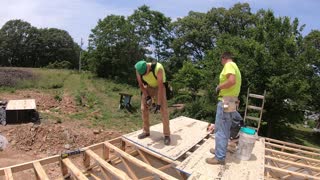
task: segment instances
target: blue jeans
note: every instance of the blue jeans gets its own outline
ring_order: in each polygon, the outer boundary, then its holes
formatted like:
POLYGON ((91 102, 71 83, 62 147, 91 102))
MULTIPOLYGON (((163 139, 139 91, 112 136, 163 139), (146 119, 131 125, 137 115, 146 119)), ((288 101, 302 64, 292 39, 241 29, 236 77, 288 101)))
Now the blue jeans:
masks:
POLYGON ((232 120, 240 117, 241 119, 241 116, 237 111, 233 112, 224 112, 223 109, 223 104, 220 100, 217 106, 216 116, 215 127, 215 157, 216 159, 221 161, 225 159, 227 151, 228 141, 230 137, 230 129, 232 124, 232 120))

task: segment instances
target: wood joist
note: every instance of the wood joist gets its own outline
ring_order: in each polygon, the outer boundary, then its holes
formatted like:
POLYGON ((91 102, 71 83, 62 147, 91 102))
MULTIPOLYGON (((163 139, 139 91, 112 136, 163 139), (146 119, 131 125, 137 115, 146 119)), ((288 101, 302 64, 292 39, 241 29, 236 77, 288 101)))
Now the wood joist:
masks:
POLYGON ((266 138, 265 149, 265 172, 266 178, 285 179, 316 179, 320 179, 320 149, 313 148, 286 142, 268 138, 266 138))
POLYGON ((168 179, 185 179, 185 177, 178 172, 176 172, 175 177, 164 172, 169 169, 175 170, 175 162, 167 158, 161 156, 153 152, 149 152, 140 147, 135 147, 132 143, 128 144, 130 148, 126 148, 126 142, 119 138, 113 140, 97 144, 84 148, 81 150, 83 158, 83 164, 82 169, 74 160, 75 158, 80 156, 75 155, 71 157, 62 158, 58 155, 30 162, 4 168, 0 168, 0 179, 2 175, 9 180, 14 180, 14 174, 20 172, 27 170, 33 170, 35 178, 45 180, 50 179, 43 166, 53 163, 59 163, 61 170, 61 174, 63 178, 67 177, 71 177, 74 179, 84 180, 89 179, 155 179, 153 178, 168 179), (90 171, 94 169, 99 169, 99 174, 90 171), (157 166, 153 164, 154 159, 158 160, 157 166), (117 166, 122 162, 123 169, 121 169, 117 166), (136 157, 140 155, 140 159, 136 157), (133 164, 136 168, 132 168, 133 164), (140 173, 145 172, 147 173, 140 173))
MULTIPOLYGON (((149 179, 187 179, 187 175, 177 171, 175 167, 182 163, 178 160, 172 160, 155 152, 140 146, 124 138, 118 138, 109 141, 96 144, 82 149, 82 167, 79 165, 79 161, 74 161, 81 156, 77 155, 72 156, 62 159, 60 155, 56 155, 51 157, 3 168, 0 168, 0 178, 4 177, 9 180, 15 179, 15 174, 24 171, 33 172, 33 176, 37 179, 51 179, 46 170, 46 166, 54 163, 59 164, 60 168, 55 170, 60 171, 63 178, 68 177, 75 179, 140 179, 148 180, 149 179), (156 159, 158 163, 154 163, 156 159)), ((268 179, 320 179, 320 150, 295 144, 267 138, 265 140, 265 178, 268 179)), ((195 152, 191 149, 185 155, 190 155, 195 152)), ((198 148, 203 145, 200 143, 193 148, 198 148)), ((206 137, 203 141, 207 141, 206 137)))

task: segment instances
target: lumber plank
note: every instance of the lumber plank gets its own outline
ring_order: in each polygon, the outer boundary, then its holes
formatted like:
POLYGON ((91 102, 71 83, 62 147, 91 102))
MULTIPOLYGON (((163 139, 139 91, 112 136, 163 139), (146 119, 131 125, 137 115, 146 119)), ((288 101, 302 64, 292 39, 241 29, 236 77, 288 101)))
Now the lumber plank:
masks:
POLYGON ((119 178, 122 179, 130 179, 126 173, 114 167, 105 161, 95 153, 92 150, 88 149, 90 150, 86 150, 85 153, 86 153, 90 156, 96 161, 100 164, 101 167, 114 176, 119 178))
POLYGON ((311 155, 320 157, 320 154, 308 151, 302 150, 295 148, 285 146, 271 143, 266 142, 265 145, 266 143, 266 148, 270 148, 268 146, 276 147, 277 148, 283 149, 291 151, 302 153, 306 155, 311 155))
POLYGON ((281 155, 285 157, 290 157, 300 159, 302 159, 308 162, 316 163, 320 163, 320 160, 307 157, 294 154, 287 153, 285 152, 279 151, 272 149, 270 149, 266 148, 265 150, 266 152, 270 152, 276 154, 281 155))
POLYGON ((265 165, 265 168, 270 169, 274 171, 275 171, 288 174, 288 175, 292 175, 304 178, 305 179, 319 179, 319 177, 317 177, 310 175, 296 172, 292 171, 286 170, 272 166, 268 165, 265 165))
POLYGON ((88 178, 73 164, 69 158, 66 158, 61 161, 68 167, 68 168, 77 179, 82 180, 88 180, 88 178))
POLYGON ((0 174, 1 175, 4 175, 2 174, 1 173, 4 169, 9 168, 13 171, 11 172, 14 173, 30 169, 34 168, 33 167, 33 163, 39 161, 37 162, 41 162, 42 165, 50 164, 51 163, 58 162, 60 159, 60 155, 57 155, 53 156, 37 160, 28 162, 15 165, 3 168, 0 168, 0 174))
POLYGON ((131 168, 127 162, 124 158, 120 156, 120 157, 122 161, 130 176, 133 180, 138 180, 138 178, 135 174, 133 170, 131 168))
POLYGON ((311 166, 304 164, 291 161, 281 159, 277 158, 267 155, 264 157, 267 159, 271 159, 271 160, 286 164, 288 164, 298 167, 302 167, 308 169, 310 169, 316 171, 320 171, 320 168, 311 166))
POLYGON ((41 166, 40 162, 35 162, 33 163, 34 169, 35 171, 38 178, 38 179, 45 180, 49 180, 49 178, 46 173, 42 166, 41 166))
POLYGON ((172 164, 169 164, 165 165, 159 168, 158 169, 162 171, 167 169, 172 168, 172 164))
POLYGON ((159 176, 160 178, 165 179, 177 179, 173 177, 151 166, 138 159, 133 157, 125 152, 122 151, 122 150, 115 146, 107 142, 105 142, 105 145, 111 149, 112 149, 120 155, 125 159, 129 161, 139 167, 153 174, 155 174, 159 176))
POLYGON ((320 149, 309 147, 296 144, 287 142, 274 139, 270 138, 265 138, 266 142, 276 143, 284 145, 292 146, 293 147, 300 148, 302 150, 308 150, 313 152, 317 152, 320 153, 320 149))
POLYGON ((150 165, 151 165, 151 162, 149 160, 144 154, 141 150, 138 150, 138 152, 141 157, 144 161, 145 162, 150 165))
POLYGON ((11 168, 6 168, 5 170, 4 168, 5 178, 7 180, 13 180, 13 174, 11 168))

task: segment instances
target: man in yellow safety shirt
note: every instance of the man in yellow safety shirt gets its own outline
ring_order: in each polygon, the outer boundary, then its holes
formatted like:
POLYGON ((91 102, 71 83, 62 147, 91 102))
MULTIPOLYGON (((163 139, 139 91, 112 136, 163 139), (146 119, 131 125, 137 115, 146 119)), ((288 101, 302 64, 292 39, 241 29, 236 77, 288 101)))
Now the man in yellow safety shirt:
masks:
POLYGON ((142 93, 141 98, 141 107, 143 123, 143 132, 138 135, 139 140, 150 136, 149 109, 151 105, 152 97, 156 97, 157 101, 157 104, 155 109, 155 113, 159 111, 161 112, 162 122, 163 124, 164 142, 165 145, 170 145, 170 141, 171 141, 170 137, 169 116, 168 112, 167 105, 166 91, 164 83, 166 82, 166 78, 165 71, 161 63, 148 63, 143 60, 141 60, 135 64, 136 73, 136 77, 139 84, 140 89, 142 93))
MULTIPOLYGON (((232 120, 241 118, 240 114, 237 112, 238 100, 238 96, 240 92, 241 82, 241 74, 239 69, 233 61, 233 56, 230 52, 226 52, 221 55, 221 62, 224 67, 219 77, 219 84, 216 88, 216 92, 218 95, 218 102, 217 106, 215 123, 214 127, 215 133, 215 148, 210 149, 210 152, 214 154, 215 156, 211 158, 207 158, 206 161, 209 164, 225 164, 225 159, 227 150, 228 142, 230 135, 230 128, 232 124, 232 120)), ((213 127, 209 127, 209 130, 211 130, 213 127)))

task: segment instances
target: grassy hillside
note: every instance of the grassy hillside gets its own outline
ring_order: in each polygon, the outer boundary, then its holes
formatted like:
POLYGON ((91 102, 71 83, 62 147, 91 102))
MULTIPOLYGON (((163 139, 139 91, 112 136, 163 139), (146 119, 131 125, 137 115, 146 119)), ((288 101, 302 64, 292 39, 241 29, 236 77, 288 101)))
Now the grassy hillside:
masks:
MULTIPOLYGON (((39 92, 45 94, 49 94, 56 101, 61 103, 65 97, 71 97, 77 111, 73 113, 62 113, 63 109, 55 107, 45 110, 39 112, 44 119, 54 119, 58 121, 75 120, 89 120, 88 126, 96 127, 100 127, 120 130, 124 132, 129 132, 140 129, 142 127, 142 123, 140 109, 140 92, 138 88, 122 84, 115 83, 109 80, 96 78, 91 74, 86 72, 80 73, 75 71, 63 70, 39 69, 22 69, 32 73, 34 77, 20 80, 13 86, 9 87, 1 86, 0 90, 0 94, 7 93, 14 94, 20 91, 30 90, 34 92, 39 92), (125 110, 119 110, 119 101, 120 99, 119 92, 133 94, 133 98, 131 103, 134 109, 134 113, 130 113, 125 110)), ((155 115, 151 113, 150 119, 152 124, 161 122, 159 113, 155 115)))
MULTIPOLYGON (((87 121, 86 126, 94 128, 103 128, 119 130, 126 133, 141 129, 142 123, 140 109, 140 92, 138 88, 124 84, 120 84, 109 80, 98 78, 87 72, 79 73, 75 71, 65 70, 39 69, 19 69, 14 70, 12 74, 6 72, 0 81, 0 99, 8 97, 14 97, 22 92, 22 97, 34 98, 33 93, 39 96, 45 95, 51 97, 49 104, 40 108, 40 114, 44 121, 49 120, 53 120, 58 122, 71 121, 87 121), (119 110, 120 92, 133 94, 133 98, 131 103, 134 109, 133 114, 124 110, 119 110), (27 78, 19 73, 15 70, 22 70, 27 72, 27 78), (30 71, 33 75, 30 77, 30 71)), ((308 146, 320 148, 319 135, 313 132, 311 128, 305 128, 301 125, 290 125, 281 131, 283 135, 278 139, 286 141, 308 146)), ((156 114, 150 113, 150 120, 152 125, 161 122, 160 114, 156 114)), ((44 102, 36 102, 40 104, 44 102)))

